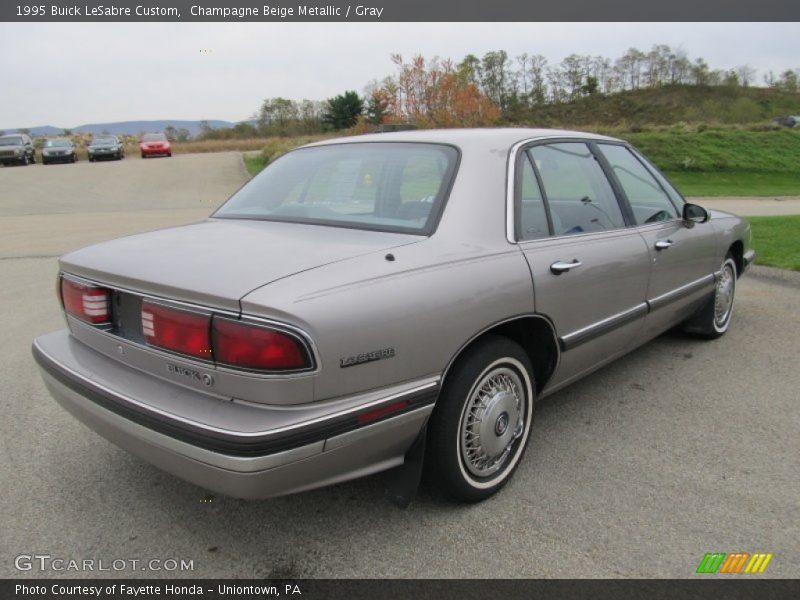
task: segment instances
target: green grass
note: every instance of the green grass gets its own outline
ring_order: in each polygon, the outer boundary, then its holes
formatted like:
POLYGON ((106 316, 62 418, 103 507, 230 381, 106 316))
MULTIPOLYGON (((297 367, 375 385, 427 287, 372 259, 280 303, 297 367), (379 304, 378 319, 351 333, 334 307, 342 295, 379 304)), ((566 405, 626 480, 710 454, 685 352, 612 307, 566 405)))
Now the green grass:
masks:
POLYGON ((637 147, 663 170, 671 172, 746 172, 769 173, 776 172, 797 173, 800 162, 800 129, 784 129, 768 131, 751 131, 733 128, 696 131, 677 128, 634 133, 623 133, 623 137, 637 147))
POLYGON ((747 221, 751 223, 753 235, 753 245, 757 253, 756 264, 800 271, 800 215, 789 216, 749 217, 747 221))
POLYGON ((258 154, 244 153, 243 156, 244 163, 251 176, 254 176, 260 172, 266 165, 267 161, 263 154, 258 154))
POLYGON ((766 173, 739 171, 719 171, 711 172, 675 171, 667 172, 668 177, 685 196, 695 196, 800 196, 800 163, 796 172, 778 172, 766 173))
POLYGON ((552 127, 581 128, 598 125, 617 127, 642 127, 683 123, 743 124, 768 122, 777 115, 796 114, 799 99, 799 93, 759 87, 700 86, 694 85, 665 85, 660 87, 626 91, 614 94, 585 96, 570 102, 542 105, 522 110, 510 117, 512 121, 539 127, 552 127))

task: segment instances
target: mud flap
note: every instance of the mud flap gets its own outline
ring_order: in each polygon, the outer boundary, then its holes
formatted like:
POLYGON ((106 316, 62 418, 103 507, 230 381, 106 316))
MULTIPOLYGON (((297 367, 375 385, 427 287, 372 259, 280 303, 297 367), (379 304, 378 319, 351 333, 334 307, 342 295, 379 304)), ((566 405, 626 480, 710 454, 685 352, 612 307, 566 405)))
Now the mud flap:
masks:
POLYGON ((387 472, 385 496, 391 502, 397 506, 404 509, 408 507, 416 495, 421 478, 423 470, 427 432, 427 425, 421 430, 416 439, 405 455, 404 464, 387 472))

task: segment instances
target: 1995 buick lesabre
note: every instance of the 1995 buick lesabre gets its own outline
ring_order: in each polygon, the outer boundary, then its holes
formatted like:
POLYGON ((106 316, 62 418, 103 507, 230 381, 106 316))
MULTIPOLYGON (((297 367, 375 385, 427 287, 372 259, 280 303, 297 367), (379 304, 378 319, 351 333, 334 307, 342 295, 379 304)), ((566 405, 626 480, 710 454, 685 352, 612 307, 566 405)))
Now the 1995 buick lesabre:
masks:
POLYGON ((331 140, 294 150, 271 164, 204 222, 118 239, 73 252, 60 259, 59 292, 69 329, 38 337, 32 348, 48 389, 65 409, 112 442, 179 477, 224 494, 248 498, 274 497, 394 468, 400 499, 414 490, 423 461, 450 497, 473 502, 491 496, 509 480, 522 458, 531 431, 535 402, 677 325, 710 339, 724 335, 731 322, 737 280, 754 259, 748 223, 734 216, 689 204, 653 165, 624 141, 578 132, 528 129, 402 132, 331 140))

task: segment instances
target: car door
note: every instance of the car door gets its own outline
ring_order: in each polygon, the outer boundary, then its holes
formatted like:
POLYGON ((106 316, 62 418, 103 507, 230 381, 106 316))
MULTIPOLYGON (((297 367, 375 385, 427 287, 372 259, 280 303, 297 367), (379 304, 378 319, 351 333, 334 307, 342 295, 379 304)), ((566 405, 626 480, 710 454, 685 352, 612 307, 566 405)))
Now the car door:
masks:
POLYGON ((649 255, 642 236, 630 227, 613 188, 590 145, 582 141, 567 140, 534 144, 519 154, 516 164, 515 235, 528 262, 533 279, 535 310, 551 320, 555 328, 561 350, 559 366, 547 388, 560 387, 627 351, 641 328, 647 309, 645 301, 649 271, 649 255))
POLYGON ((618 183, 631 211, 637 230, 645 241, 650 255, 651 270, 647 293, 649 312, 642 335, 646 338, 653 337, 688 317, 713 290, 716 255, 716 237, 710 223, 685 222, 681 217, 683 199, 657 170, 639 154, 622 144, 598 143, 598 147, 618 183))

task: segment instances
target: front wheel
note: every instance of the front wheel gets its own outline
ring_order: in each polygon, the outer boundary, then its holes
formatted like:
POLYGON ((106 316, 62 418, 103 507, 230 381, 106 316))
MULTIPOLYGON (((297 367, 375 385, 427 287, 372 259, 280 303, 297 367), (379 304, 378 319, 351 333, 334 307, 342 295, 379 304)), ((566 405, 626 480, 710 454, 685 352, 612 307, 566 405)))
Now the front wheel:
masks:
POLYGON ((431 419, 426 457, 431 475, 446 494, 457 501, 477 502, 487 498, 501 489, 513 475, 525 450, 533 421, 534 385, 530 360, 525 351, 516 343, 507 338, 492 335, 466 351, 448 375, 431 419))
POLYGON ((726 333, 732 320, 737 278, 737 267, 733 256, 729 253, 723 262, 720 270, 716 275, 714 292, 698 311, 682 326, 685 331, 710 339, 717 339, 726 333))

